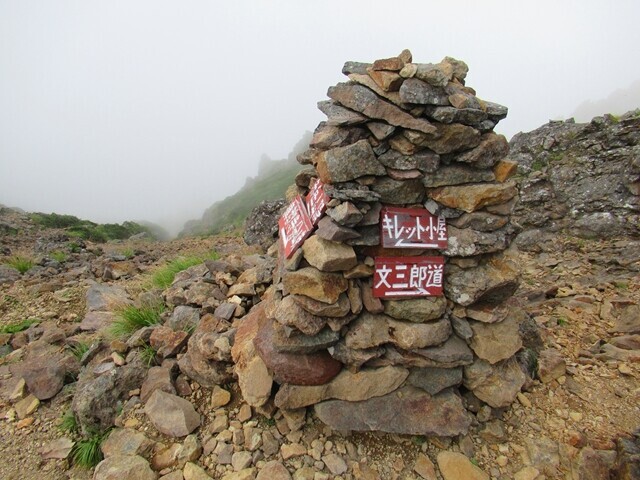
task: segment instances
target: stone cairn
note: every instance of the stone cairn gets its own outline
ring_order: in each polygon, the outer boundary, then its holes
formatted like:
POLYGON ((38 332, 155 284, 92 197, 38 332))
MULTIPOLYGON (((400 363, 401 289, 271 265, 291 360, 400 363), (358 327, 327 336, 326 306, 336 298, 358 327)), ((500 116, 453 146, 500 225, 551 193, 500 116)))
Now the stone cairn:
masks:
POLYGON ((437 64, 415 64, 407 49, 397 57, 378 60, 372 64, 347 62, 342 71, 351 81, 328 88, 329 100, 317 104, 329 120, 318 125, 308 150, 298 157, 299 163, 311 165, 297 176, 295 195, 306 195, 316 178, 320 179, 330 200, 314 231, 291 257, 286 259, 281 245, 273 284, 238 329, 233 352, 240 386, 247 403, 264 409, 272 402, 285 413, 313 406, 318 418, 336 430, 376 431, 439 436, 465 435, 482 403, 498 409, 512 404, 527 377, 514 355, 523 348, 519 329, 524 313, 506 303, 518 286, 518 272, 506 251, 518 228, 509 221, 518 191, 510 179, 517 165, 506 158, 509 146, 504 136, 493 133, 494 126, 507 115, 507 107, 482 100, 464 82, 469 68, 464 62, 448 57, 437 64), (375 257, 444 256, 443 296, 390 300, 373 297, 374 261, 375 257), (440 250, 382 248, 381 243, 381 209, 386 206, 426 209, 446 222, 449 246, 440 250))

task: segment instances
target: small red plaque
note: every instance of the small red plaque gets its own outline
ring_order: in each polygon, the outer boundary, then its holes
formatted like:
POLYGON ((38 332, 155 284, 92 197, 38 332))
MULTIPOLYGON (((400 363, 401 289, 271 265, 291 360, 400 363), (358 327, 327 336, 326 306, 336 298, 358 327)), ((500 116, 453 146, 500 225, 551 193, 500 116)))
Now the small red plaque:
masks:
POLYGON ((297 196, 288 206, 279 220, 279 234, 284 250, 286 258, 290 258, 293 254, 302 244, 313 230, 313 225, 307 213, 307 209, 301 196, 297 196))
POLYGON ((443 281, 444 257, 435 257, 420 256, 416 257, 376 257, 373 290, 374 297, 391 299, 410 298, 429 296, 441 296, 443 292, 443 281))
POLYGON ((310 191, 306 197, 306 201, 308 213, 311 222, 315 227, 324 213, 331 198, 324 192, 324 183, 320 180, 314 177, 310 191))
POLYGON ((426 248, 447 249, 448 239, 445 218, 433 216, 427 209, 414 209, 390 207, 384 207, 381 211, 380 223, 381 229, 382 246, 386 248, 426 248))

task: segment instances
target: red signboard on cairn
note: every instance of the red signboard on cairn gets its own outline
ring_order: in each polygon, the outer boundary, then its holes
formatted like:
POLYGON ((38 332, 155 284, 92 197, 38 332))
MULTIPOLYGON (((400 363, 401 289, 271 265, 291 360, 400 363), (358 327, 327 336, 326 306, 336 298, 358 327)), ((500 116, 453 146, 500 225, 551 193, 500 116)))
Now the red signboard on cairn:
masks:
POLYGON ((324 183, 315 177, 312 181, 313 182, 309 192, 306 198, 307 210, 311 222, 315 227, 324 213, 331 198, 324 192, 324 183))
POLYGON ((285 258, 290 258, 297 249, 302 245, 313 229, 313 225, 307 213, 307 209, 301 196, 297 196, 288 206, 278 222, 279 228, 279 234, 285 254, 285 258))
POLYGON ((425 248, 446 249, 448 240, 445 218, 433 216, 427 209, 415 209, 391 207, 383 207, 380 219, 382 246, 386 248, 425 248))
POLYGON ((443 281, 444 257, 438 257, 416 256, 418 257, 376 257, 375 262, 375 268, 373 284, 373 293, 374 297, 389 299, 411 298, 429 296, 441 296, 443 292, 443 281))

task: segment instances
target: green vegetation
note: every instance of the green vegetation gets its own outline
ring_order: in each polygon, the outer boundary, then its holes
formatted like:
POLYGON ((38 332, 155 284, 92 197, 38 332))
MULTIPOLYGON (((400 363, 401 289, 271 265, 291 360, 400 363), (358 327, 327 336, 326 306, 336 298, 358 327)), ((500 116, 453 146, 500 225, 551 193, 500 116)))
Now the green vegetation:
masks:
POLYGON ((192 235, 213 235, 240 227, 244 227, 245 220, 253 208, 263 201, 283 198, 288 187, 293 184, 296 176, 303 168, 296 160, 297 155, 306 150, 312 137, 311 132, 306 132, 296 144, 286 159, 272 160, 265 156, 262 158, 257 176, 253 178, 248 178, 245 184, 238 192, 215 203, 206 210, 200 220, 189 221, 179 236, 192 235))
POLYGON ((131 334, 141 328, 153 325, 160 323, 160 316, 165 310, 165 304, 159 303, 156 305, 138 307, 131 305, 123 307, 117 312, 118 318, 110 327, 109 332, 113 337, 121 338, 131 334))
POLYGON ((49 254, 50 257, 54 260, 60 263, 61 263, 67 260, 68 256, 66 253, 59 251, 54 251, 49 254))
POLYGON ((78 342, 68 347, 69 350, 75 358, 79 361, 81 360, 85 353, 89 350, 90 346, 90 345, 87 344, 82 342, 78 342))
POLYGON ((131 248, 125 248, 120 252, 125 258, 129 259, 133 258, 135 255, 135 253, 133 249, 131 248))
POLYGON ((66 230, 68 235, 77 237, 95 242, 106 242, 110 240, 119 240, 126 239, 136 234, 145 232, 152 236, 154 236, 150 229, 135 222, 127 221, 121 224, 98 224, 87 220, 83 220, 71 215, 62 215, 54 213, 47 214, 43 213, 34 213, 30 215, 32 222, 47 228, 57 228, 66 230))
POLYGON ((142 346, 140 354, 141 358, 145 363, 149 367, 156 363, 157 354, 157 350, 150 345, 146 343, 142 346))
POLYGON ((58 428, 62 431, 68 433, 73 434, 79 432, 79 426, 76 418, 71 408, 65 411, 65 412, 61 418, 61 422, 58 428))
POLYGON ((22 274, 23 274, 29 270, 35 265, 32 259, 28 257, 17 255, 15 255, 5 260, 5 264, 17 270, 22 274))
POLYGON ((537 171, 541 171, 546 165, 546 164, 543 160, 539 159, 536 159, 531 165, 531 171, 535 172, 537 171))
POLYGON ((77 441, 71 451, 71 459, 74 464, 84 468, 93 468, 104 458, 100 447, 102 443, 106 438, 110 430, 103 432, 93 432, 85 438, 77 441))
POLYGON ((418 446, 419 446, 425 443, 427 439, 426 438, 425 436, 421 435, 416 435, 412 437, 412 443, 413 443, 418 446))
POLYGON ((40 320, 36 318, 30 318, 17 323, 6 325, 0 327, 0 334, 13 334, 27 329, 31 326, 39 322, 40 320))
POLYGON ((165 265, 156 269, 152 276, 152 282, 154 286, 163 289, 169 287, 173 282, 176 274, 191 267, 202 263, 206 260, 215 260, 219 258, 218 252, 213 251, 203 256, 197 256, 179 257, 170 261, 165 265))
POLYGON ((614 285, 617 289, 622 290, 628 290, 629 288, 629 282, 627 281, 614 281, 614 285))
POLYGON ((70 252, 73 253, 78 253, 81 251, 81 247, 75 242, 69 242, 68 247, 70 252))
POLYGON ((557 318, 557 325, 560 326, 564 326, 568 325, 568 321, 566 317, 561 316, 557 318))

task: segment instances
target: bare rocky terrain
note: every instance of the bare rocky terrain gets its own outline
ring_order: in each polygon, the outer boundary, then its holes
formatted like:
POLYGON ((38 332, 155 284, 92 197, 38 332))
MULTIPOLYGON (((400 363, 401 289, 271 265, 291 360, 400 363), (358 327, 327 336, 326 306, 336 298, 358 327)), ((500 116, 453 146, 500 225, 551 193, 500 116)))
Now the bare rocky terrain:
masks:
MULTIPOLYGON (((127 433, 127 440, 116 441, 112 455, 120 449, 136 448, 164 478, 257 478, 290 478, 386 479, 441 478, 442 452, 461 452, 483 471, 464 478, 564 478, 603 478, 616 468, 618 439, 629 438, 640 424, 640 354, 638 342, 638 303, 640 299, 640 243, 636 240, 588 240, 560 235, 538 252, 516 252, 523 276, 514 300, 523 305, 537 325, 543 352, 549 352, 547 360, 538 359, 539 366, 548 369, 527 385, 512 408, 498 409, 478 405, 470 434, 459 438, 432 438, 371 433, 334 432, 315 418, 312 411, 288 417, 253 410, 246 405, 233 379, 215 388, 203 387, 190 378, 181 383, 180 395, 190 401, 202 418, 202 424, 190 436, 177 438, 164 435, 153 425, 139 400, 128 402, 115 423, 127 433)), ((1 325, 8 325, 32 317, 41 321, 21 334, 3 335, 4 354, 0 368, 2 408, 0 477, 8 479, 31 479, 92 478, 94 472, 72 465, 62 439, 73 441, 81 437, 60 431, 63 414, 69 409, 78 383, 67 379, 60 393, 19 415, 16 394, 17 377, 11 372, 29 346, 16 344, 47 335, 60 339, 52 344, 57 351, 65 351, 79 336, 89 343, 103 336, 100 332, 79 331, 78 326, 87 314, 87 292, 93 283, 120 287, 133 298, 145 290, 149 273, 164 259, 188 252, 218 251, 228 261, 256 254, 236 236, 157 243, 140 241, 108 245, 87 245, 76 261, 73 254, 56 273, 28 274, 0 287, 1 325), (103 280, 105 264, 132 262, 138 272, 113 280, 103 280), (133 259, 110 260, 114 252, 130 249, 137 251, 133 259)), ((60 232, 40 231, 26 223, 21 227, 29 233, 19 237, 2 237, 8 248, 36 254, 36 245, 46 238, 59 238, 60 232)), ((106 357, 110 358, 119 345, 106 342, 106 357)), ((20 223, 12 213, 4 212, 14 224, 20 223)), ((138 400, 139 388, 127 395, 138 400)))

